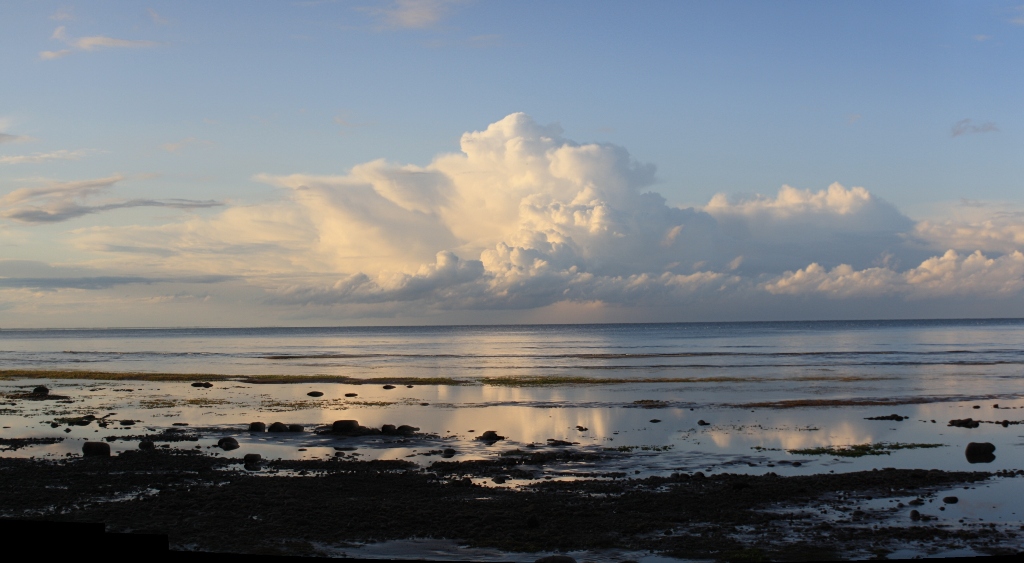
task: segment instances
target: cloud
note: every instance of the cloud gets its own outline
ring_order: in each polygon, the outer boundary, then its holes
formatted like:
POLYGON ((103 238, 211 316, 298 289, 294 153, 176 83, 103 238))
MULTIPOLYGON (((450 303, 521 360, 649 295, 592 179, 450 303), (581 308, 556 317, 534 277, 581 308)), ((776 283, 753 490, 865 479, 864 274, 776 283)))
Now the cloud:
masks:
POLYGON ((788 272, 762 287, 771 294, 806 294, 819 293, 838 298, 900 294, 915 298, 967 295, 977 297, 1019 295, 1024 288, 1024 253, 1015 251, 996 258, 986 257, 980 250, 963 256, 952 249, 940 256, 931 257, 916 267, 901 273, 890 268, 880 267, 857 270, 845 264, 828 270, 815 263, 795 272, 788 272))
POLYGON ((31 137, 26 136, 16 135, 5 133, 0 132, 0 144, 15 143, 28 142, 26 141, 32 140, 31 137))
POLYGON ((956 137, 968 134, 995 132, 999 131, 994 122, 987 122, 975 125, 973 124, 971 119, 963 119, 954 124, 951 131, 951 136, 956 137))
POLYGON ((383 8, 366 8, 365 10, 387 27, 394 28, 426 28, 431 27, 438 23, 454 6, 464 2, 460 0, 392 0, 383 8))
POLYGON ((208 146, 213 144, 209 141, 203 140, 193 137, 189 137, 179 141, 166 143, 160 145, 160 148, 168 152, 174 153, 192 145, 204 145, 208 146))
POLYGON ((0 288, 15 289, 49 290, 68 289, 96 290, 107 289, 118 285, 170 283, 205 284, 219 283, 237 279, 233 276, 216 276, 212 275, 198 276, 181 275, 173 276, 153 276, 100 274, 96 269, 82 266, 55 266, 44 262, 24 260, 0 260, 0 288))
POLYGON ((93 51, 106 48, 149 48, 159 45, 155 42, 146 40, 129 40, 100 36, 91 36, 74 39, 67 36, 65 26, 59 26, 52 34, 51 38, 65 43, 70 48, 54 51, 41 51, 38 56, 44 60, 52 60, 66 56, 76 51, 93 51))
POLYGON ((81 150, 59 150, 46 153, 35 153, 31 155, 0 156, 0 165, 5 164, 15 164, 40 163, 57 160, 77 160, 83 157, 89 151, 81 150))
MULTIPOLYGON (((1021 298, 1022 216, 981 204, 964 207, 955 218, 915 222, 865 188, 834 183, 821 190, 783 186, 771 195, 716 196, 702 207, 676 208, 652 190, 657 174, 652 165, 636 161, 624 147, 600 143, 578 143, 566 138, 559 126, 539 124, 519 112, 461 137, 459 149, 420 166, 373 159, 338 175, 255 175, 254 180, 279 187, 278 198, 268 203, 229 206, 214 215, 191 215, 160 225, 92 226, 72 230, 72 242, 78 250, 149 271, 238 277, 266 297, 265 306, 325 315, 331 310, 360 315, 422 315, 440 311, 526 310, 565 306, 639 308, 655 311, 752 311, 795 297, 819 296, 819 302, 882 303, 998 297, 1013 300, 1021 298)), ((74 185, 54 183, 15 191, 0 200, 0 210, 41 208, 51 215, 19 216, 37 222, 100 209, 105 202, 84 205, 122 179, 113 177, 74 185)), ((105 205, 172 204, 172 200, 151 201, 117 200, 105 205)), ((182 206, 216 205, 212 202, 181 202, 182 206)), ((819 319, 824 310, 807 305, 819 319)))
POLYGON ((74 20, 75 18, 70 8, 62 8, 50 16, 50 19, 61 21, 67 21, 74 20))
POLYGON ((1010 22, 1016 25, 1020 25, 1024 26, 1024 5, 1021 5, 1014 8, 1016 15, 1011 17, 1010 22))
POLYGON ((978 34, 973 36, 973 40, 980 42, 984 42, 989 40, 993 38, 990 35, 978 34))
POLYGON ((162 16, 151 7, 147 9, 147 13, 150 18, 152 22, 158 25, 168 25, 171 23, 170 20, 162 16))
POLYGON ((223 204, 215 201, 201 201, 181 199, 154 200, 150 199, 137 199, 108 201, 97 205, 86 205, 83 200, 103 194, 120 181, 124 180, 123 176, 118 175, 110 177, 83 181, 67 182, 48 181, 39 187, 17 189, 0 198, 0 217, 29 224, 55 223, 90 214, 123 208, 142 207, 163 207, 181 209, 192 209, 218 206, 223 204))

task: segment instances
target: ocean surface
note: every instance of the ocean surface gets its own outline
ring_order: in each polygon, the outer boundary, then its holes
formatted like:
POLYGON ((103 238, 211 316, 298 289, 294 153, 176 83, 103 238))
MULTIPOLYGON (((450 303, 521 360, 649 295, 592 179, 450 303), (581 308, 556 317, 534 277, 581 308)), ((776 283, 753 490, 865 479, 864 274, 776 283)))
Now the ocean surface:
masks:
POLYGON ((970 320, 791 322, 414 327, 329 328, 1 330, 0 335, 0 365, 5 369, 39 369, 244 375, 338 375, 358 378, 439 377, 472 380, 517 379, 559 381, 603 380, 606 384, 659 380, 685 382, 687 389, 723 404, 754 392, 791 389, 801 395, 994 395, 1020 392, 1024 374, 1024 319, 970 320))

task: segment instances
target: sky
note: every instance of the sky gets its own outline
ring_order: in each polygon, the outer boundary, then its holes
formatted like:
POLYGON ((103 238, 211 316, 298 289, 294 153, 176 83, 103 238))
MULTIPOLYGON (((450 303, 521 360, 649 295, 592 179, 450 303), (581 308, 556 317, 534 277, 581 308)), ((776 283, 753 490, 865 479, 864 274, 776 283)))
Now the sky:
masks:
POLYGON ((271 326, 800 320, 824 319, 1024 317, 1024 4, 1014 1, 750 1, 617 1, 354 0, 181 2, 9 0, 0 8, 0 327, 271 326))

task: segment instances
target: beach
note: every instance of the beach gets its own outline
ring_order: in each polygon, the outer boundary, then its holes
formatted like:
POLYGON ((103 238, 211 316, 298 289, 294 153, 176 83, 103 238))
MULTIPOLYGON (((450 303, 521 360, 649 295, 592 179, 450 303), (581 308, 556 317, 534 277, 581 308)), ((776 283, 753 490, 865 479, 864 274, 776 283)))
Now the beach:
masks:
POLYGON ((385 329, 205 329, 109 331, 1 331, 0 466, 6 474, 2 516, 102 521, 119 530, 168 533, 174 549, 337 556, 457 559, 470 547, 476 560, 531 560, 555 552, 590 560, 863 558, 1016 553, 1024 520, 1013 501, 1021 492, 1024 391, 1019 384, 1024 322, 999 320, 534 327, 436 327, 385 329), (85 443, 105 443, 111 455, 82 456, 85 443), (966 455, 971 443, 992 445, 990 455, 966 455))

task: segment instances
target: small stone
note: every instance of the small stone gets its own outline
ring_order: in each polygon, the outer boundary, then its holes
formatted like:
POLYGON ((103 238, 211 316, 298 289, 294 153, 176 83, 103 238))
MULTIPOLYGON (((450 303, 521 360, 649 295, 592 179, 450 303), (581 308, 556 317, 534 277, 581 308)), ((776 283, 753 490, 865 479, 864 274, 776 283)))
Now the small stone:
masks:
POLYGON ((130 419, 120 420, 120 424, 124 426, 129 426, 133 425, 137 422, 135 421, 130 419))
POLYGON ((239 444, 235 438, 231 437, 224 437, 219 439, 217 444, 222 450, 229 451, 240 448, 239 444))
POLYGON ((406 385, 407 388, 412 388, 415 386, 411 385, 406 385))
POLYGON ((261 455, 257 453, 252 453, 243 455, 243 462, 248 465, 253 464, 258 464, 262 459, 261 455))
POLYGON ((980 405, 976 405, 971 408, 975 409, 979 409, 981 408, 980 405))
POLYGON ((147 451, 156 449, 154 442, 146 440, 148 441, 141 441, 137 447, 141 450, 145 450, 147 451))
POLYGON ((505 436, 498 435, 496 431, 490 430, 483 432, 480 436, 475 439, 488 442, 494 442, 499 441, 505 439, 505 436))
POLYGON ((319 391, 311 391, 307 393, 308 396, 313 397, 321 397, 325 394, 324 393, 319 391))
POLYGON ((915 510, 911 510, 909 515, 912 520, 917 521, 921 519, 921 514, 918 510, 914 509, 915 510))
POLYGON ((304 428, 302 425, 298 424, 289 424, 288 427, 288 431, 291 432, 304 432, 304 428))
POLYGON ((954 496, 947 496, 942 499, 944 504, 954 504, 958 503, 958 497, 954 496))
POLYGON ((344 396, 347 397, 356 397, 359 395, 356 393, 345 393, 344 396))
POLYGON ((208 382, 204 382, 202 386, 202 387, 207 388, 212 388, 213 386, 213 384, 208 382))
POLYGON ((506 482, 506 478, 503 476, 496 476, 492 478, 492 481, 497 484, 503 484, 506 482))
POLYGON ((457 453, 455 449, 451 448, 447 448, 442 451, 442 457, 445 458, 450 458, 454 457, 457 453))
POLYGON ((711 424, 707 422, 702 419, 697 422, 697 424, 700 426, 707 426, 711 424))
POLYGON ((111 453, 110 446, 107 442, 84 442, 82 449, 83 456, 88 457, 109 457, 111 453))
POLYGON ((659 423, 662 421, 659 419, 652 419, 648 422, 653 423, 659 423))
POLYGON ((429 403, 425 402, 422 402, 418 404, 421 406, 429 406, 429 403))
POLYGON ((288 425, 281 422, 273 422, 267 429, 268 432, 287 432, 289 429, 288 425))
POLYGON ((172 426, 178 426, 182 427, 190 425, 188 423, 180 422, 175 422, 177 423, 172 423, 172 426))
POLYGON ((251 422, 249 426, 249 432, 265 432, 267 428, 265 423, 261 422, 251 422))
POLYGON ((37 395, 44 396, 49 394, 49 389, 45 385, 41 385, 34 388, 32 392, 33 395, 37 395))
POLYGON ((393 385, 387 384, 383 386, 383 389, 388 390, 395 389, 395 386, 393 385))
POLYGON ((796 461, 792 463, 793 468, 794 467, 798 467, 802 466, 802 463, 798 461, 796 461))
POLYGON ((199 388, 205 387, 206 383, 202 382, 195 382, 191 383, 191 385, 192 387, 199 388))

